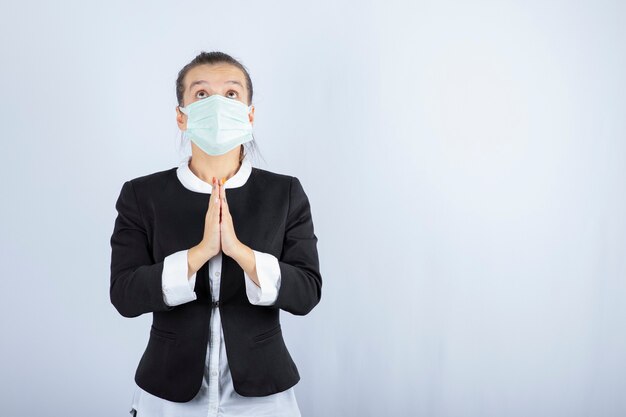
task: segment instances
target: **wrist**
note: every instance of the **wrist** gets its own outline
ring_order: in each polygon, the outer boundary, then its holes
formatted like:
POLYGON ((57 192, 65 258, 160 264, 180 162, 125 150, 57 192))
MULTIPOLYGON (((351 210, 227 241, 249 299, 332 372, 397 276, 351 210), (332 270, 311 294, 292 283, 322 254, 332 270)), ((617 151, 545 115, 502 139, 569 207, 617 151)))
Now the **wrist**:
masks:
POLYGON ((237 262, 240 263, 240 260, 244 257, 246 253, 249 248, 244 244, 240 241, 237 241, 237 242, 234 247, 234 252, 231 257, 237 262))
POLYGON ((201 243, 189 249, 189 251, 193 253, 194 257, 196 257, 204 261, 203 263, 207 262, 209 259, 216 255, 216 253, 211 253, 211 250, 208 248, 201 242, 201 243))

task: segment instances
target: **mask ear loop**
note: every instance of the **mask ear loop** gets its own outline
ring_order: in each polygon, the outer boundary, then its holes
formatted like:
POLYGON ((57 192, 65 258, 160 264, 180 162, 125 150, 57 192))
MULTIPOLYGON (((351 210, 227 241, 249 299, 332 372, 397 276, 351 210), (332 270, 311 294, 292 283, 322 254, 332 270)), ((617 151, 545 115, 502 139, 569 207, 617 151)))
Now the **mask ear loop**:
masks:
MULTIPOLYGON (((181 131, 181 135, 184 142, 185 141, 189 139, 187 135, 187 130, 183 130, 185 131, 181 131)), ((187 107, 183 107, 179 106, 179 110, 184 114, 188 116, 188 112, 186 108, 187 107)))

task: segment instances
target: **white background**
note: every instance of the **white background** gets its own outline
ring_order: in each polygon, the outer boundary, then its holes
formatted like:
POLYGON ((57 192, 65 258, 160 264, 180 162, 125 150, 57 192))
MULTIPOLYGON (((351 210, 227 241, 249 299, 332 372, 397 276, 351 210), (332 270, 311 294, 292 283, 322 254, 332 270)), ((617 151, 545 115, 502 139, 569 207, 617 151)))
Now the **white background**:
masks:
POLYGON ((255 166, 298 177, 310 198, 324 282, 321 302, 307 317, 281 312, 284 337, 303 378, 295 388, 303 416, 601 417, 626 415, 626 221, 626 39, 624 3, 616 1, 379 1, 374 3, 324 0, 313 2, 129 2, 3 2, 0 8, 1 173, 2 177, 1 231, 2 267, 0 409, 1 416, 125 416, 130 407, 135 369, 147 342, 151 314, 126 320, 109 303, 110 238, 116 213, 113 205, 125 180, 176 166, 181 157, 175 114, 175 81, 178 71, 200 51, 219 50, 233 55, 249 69, 254 86, 255 136, 264 157, 255 166))

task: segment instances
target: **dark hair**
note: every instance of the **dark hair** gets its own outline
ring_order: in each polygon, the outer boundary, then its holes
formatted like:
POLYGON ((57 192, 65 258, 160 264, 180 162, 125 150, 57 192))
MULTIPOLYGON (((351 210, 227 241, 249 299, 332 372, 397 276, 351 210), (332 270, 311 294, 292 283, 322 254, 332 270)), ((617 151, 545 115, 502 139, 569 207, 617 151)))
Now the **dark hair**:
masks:
MULTIPOLYGON (((184 108, 184 98, 185 86, 183 82, 185 77, 189 70, 201 65, 224 64, 230 64, 240 69, 244 74, 246 82, 246 88, 248 92, 248 106, 252 104, 253 88, 251 78, 245 66, 231 56, 225 53, 217 51, 207 52, 203 51, 181 69, 176 80, 176 94, 178 105, 184 108)), ((258 146, 253 132, 253 140, 244 144, 241 148, 239 160, 241 162, 244 157, 244 148, 249 147, 254 151, 258 152, 258 146)), ((181 136, 182 139, 182 131, 181 136)))

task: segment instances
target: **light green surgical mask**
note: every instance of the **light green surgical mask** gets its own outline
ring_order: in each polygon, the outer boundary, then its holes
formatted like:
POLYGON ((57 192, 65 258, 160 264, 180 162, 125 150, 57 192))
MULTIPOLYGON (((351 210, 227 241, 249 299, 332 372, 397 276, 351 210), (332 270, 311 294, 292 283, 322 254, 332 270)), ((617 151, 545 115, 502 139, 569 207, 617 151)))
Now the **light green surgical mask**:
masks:
POLYGON ((252 127, 248 115, 252 108, 235 99, 228 98, 218 94, 214 94, 208 97, 189 104, 185 107, 180 107, 181 111, 187 115, 187 128, 182 134, 191 140, 206 153, 212 155, 221 155, 242 144, 253 140, 252 133, 252 127))

